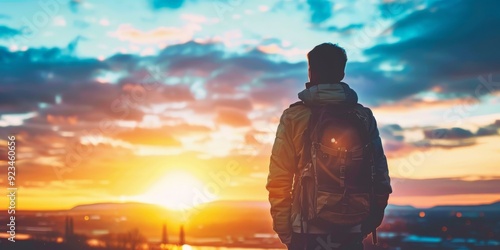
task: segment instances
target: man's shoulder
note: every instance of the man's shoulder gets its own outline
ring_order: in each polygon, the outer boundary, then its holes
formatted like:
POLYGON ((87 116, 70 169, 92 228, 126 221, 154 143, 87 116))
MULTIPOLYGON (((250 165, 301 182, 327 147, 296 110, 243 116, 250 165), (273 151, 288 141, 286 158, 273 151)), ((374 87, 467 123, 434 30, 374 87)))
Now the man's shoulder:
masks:
POLYGON ((298 106, 305 106, 304 102, 302 101, 297 101, 297 102, 290 104, 289 107, 290 108, 298 106))
POLYGON ((290 104, 288 108, 284 110, 284 113, 293 113, 308 110, 310 109, 301 101, 297 101, 297 102, 290 104))
POLYGON ((288 108, 283 111, 283 116, 289 119, 294 120, 301 117, 309 115, 310 111, 310 109, 301 101, 297 101, 297 102, 290 104, 288 108))
POLYGON ((363 105, 359 103, 357 103, 355 107, 355 109, 362 113, 363 113, 368 117, 366 118, 370 118, 373 117, 373 113, 371 109, 370 108, 363 105))
POLYGON ((368 130, 370 134, 374 135, 374 134, 378 135, 378 132, 374 130, 376 130, 376 121, 374 115, 372 111, 369 107, 363 106, 364 105, 358 103, 356 108, 361 117, 365 124, 365 125, 368 130))

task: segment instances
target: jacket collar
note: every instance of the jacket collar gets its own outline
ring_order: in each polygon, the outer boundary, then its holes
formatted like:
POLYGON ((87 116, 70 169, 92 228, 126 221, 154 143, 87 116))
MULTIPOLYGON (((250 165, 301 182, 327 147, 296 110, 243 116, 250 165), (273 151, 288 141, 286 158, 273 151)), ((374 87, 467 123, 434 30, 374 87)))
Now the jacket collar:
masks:
POLYGON ((335 83, 331 83, 313 84, 308 82, 305 89, 298 94, 299 99, 303 101, 306 104, 326 104, 341 103, 345 102, 354 104, 358 102, 358 97, 355 91, 350 88, 346 83, 342 82, 335 83))

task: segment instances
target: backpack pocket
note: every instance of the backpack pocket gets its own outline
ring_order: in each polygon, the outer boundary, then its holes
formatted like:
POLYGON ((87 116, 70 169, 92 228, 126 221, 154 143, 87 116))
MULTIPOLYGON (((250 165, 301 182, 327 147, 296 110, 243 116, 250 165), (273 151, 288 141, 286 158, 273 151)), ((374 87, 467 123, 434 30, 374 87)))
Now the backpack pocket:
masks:
POLYGON ((343 199, 341 194, 332 193, 323 191, 318 191, 317 203, 317 220, 335 225, 344 226, 351 226, 360 224, 369 216, 370 210, 370 193, 358 193, 346 194, 345 198, 343 199))
POLYGON ((316 201, 317 197, 316 196, 316 186, 315 179, 311 164, 308 164, 304 169, 301 174, 300 182, 301 188, 300 193, 301 211, 302 217, 308 220, 312 219, 316 217, 316 207, 317 203, 316 201))

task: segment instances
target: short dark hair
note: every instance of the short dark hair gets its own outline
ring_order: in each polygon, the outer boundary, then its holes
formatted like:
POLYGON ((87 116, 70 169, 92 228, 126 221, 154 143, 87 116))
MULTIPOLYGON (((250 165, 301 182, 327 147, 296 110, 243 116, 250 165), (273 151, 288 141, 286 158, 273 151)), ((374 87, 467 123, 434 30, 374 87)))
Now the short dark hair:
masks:
POLYGON ((311 82, 313 80, 318 83, 335 82, 340 82, 344 77, 344 73, 347 60, 346 50, 336 44, 328 43, 323 43, 313 48, 307 55, 309 67, 311 71, 311 82))

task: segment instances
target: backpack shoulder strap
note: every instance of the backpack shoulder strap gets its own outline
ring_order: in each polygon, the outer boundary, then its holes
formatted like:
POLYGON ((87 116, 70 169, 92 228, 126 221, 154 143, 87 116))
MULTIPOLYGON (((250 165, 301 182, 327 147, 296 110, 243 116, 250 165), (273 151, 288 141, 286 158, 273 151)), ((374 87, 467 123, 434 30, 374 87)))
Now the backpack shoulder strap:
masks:
POLYGON ((311 156, 312 138, 312 134, 314 130, 316 123, 318 119, 318 108, 317 106, 313 106, 307 105, 303 102, 299 101, 289 106, 291 107, 301 105, 305 106, 306 107, 310 110, 310 114, 306 129, 302 135, 302 140, 303 144, 301 160, 299 163, 299 169, 304 168, 307 164, 311 162, 311 156))

